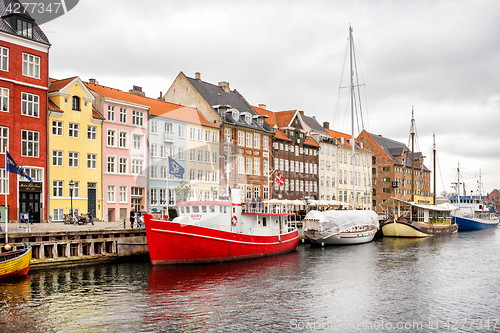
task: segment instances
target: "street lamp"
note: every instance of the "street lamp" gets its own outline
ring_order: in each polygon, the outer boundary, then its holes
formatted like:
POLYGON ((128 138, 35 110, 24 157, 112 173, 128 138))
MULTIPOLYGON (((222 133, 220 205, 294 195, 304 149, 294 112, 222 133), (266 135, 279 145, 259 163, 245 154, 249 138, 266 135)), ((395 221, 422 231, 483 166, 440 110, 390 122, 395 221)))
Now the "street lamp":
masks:
POLYGON ((71 208, 70 213, 71 217, 73 214, 73 205, 72 203, 73 191, 75 184, 72 180, 72 178, 69 183, 68 183, 70 191, 71 208))

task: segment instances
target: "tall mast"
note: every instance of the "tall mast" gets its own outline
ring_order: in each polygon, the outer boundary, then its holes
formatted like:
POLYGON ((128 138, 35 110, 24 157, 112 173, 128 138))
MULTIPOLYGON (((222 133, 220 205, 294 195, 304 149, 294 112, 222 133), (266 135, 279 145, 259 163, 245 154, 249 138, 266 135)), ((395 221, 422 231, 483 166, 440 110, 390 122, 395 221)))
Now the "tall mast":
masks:
POLYGON ((412 105, 412 112, 411 127, 410 131, 411 135, 411 141, 412 145, 411 152, 411 201, 414 201, 414 138, 415 134, 414 123, 415 122, 414 117, 414 110, 412 105))
POLYGON ((351 157, 352 173, 351 178, 353 185, 353 210, 357 209, 356 208, 356 195, 355 186, 356 182, 355 171, 355 152, 354 129, 354 87, 353 56, 353 43, 352 28, 350 25, 349 30, 350 57, 350 90, 351 102, 350 100, 351 106, 351 142, 352 150, 351 157))
POLYGON ((434 194, 433 196, 434 200, 433 204, 436 204, 436 148, 435 137, 435 133, 433 133, 433 147, 432 145, 433 153, 433 173, 434 171, 433 178, 433 190, 434 194))

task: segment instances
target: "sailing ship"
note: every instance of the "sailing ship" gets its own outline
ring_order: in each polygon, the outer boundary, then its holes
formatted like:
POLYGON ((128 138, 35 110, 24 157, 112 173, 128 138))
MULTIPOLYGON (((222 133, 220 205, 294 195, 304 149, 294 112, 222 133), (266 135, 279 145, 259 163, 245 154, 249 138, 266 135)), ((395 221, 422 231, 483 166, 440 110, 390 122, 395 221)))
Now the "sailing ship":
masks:
MULTIPOLYGON (((411 196, 412 200, 408 201, 403 200, 392 197, 378 205, 383 208, 388 218, 381 223, 382 232, 384 237, 426 237, 456 233, 458 229, 458 227, 451 217, 452 212, 457 208, 448 203, 437 205, 435 195, 436 191, 435 186, 436 182, 434 177, 434 204, 420 204, 414 202, 414 173, 414 153, 415 121, 412 109, 411 129, 410 130, 412 146, 411 151, 411 196)), ((434 159, 434 175, 435 173, 435 139, 434 137, 433 147, 434 159)))
POLYGON ((153 265, 190 264, 233 261, 284 254, 293 251, 298 245, 299 240, 298 229, 289 225, 289 216, 294 215, 289 213, 253 212, 242 212, 239 188, 232 188, 231 193, 231 201, 197 201, 181 202, 176 205, 178 216, 171 221, 153 219, 151 215, 145 213, 145 225, 150 258, 153 265))
POLYGON ((5 252, 0 254, 0 280, 10 278, 14 278, 20 276, 27 275, 30 268, 31 259, 32 255, 32 248, 28 246, 23 249, 5 252))
MULTIPOLYGON (((372 241, 379 228, 378 216, 374 211, 368 210, 355 210, 358 197, 356 194, 356 180, 353 178, 352 206, 352 210, 328 210, 324 211, 310 210, 303 221, 303 235, 314 244, 327 245, 337 245, 360 244, 372 241)), ((350 142, 352 150, 351 155, 354 159, 356 152, 356 145, 354 137, 354 116, 355 94, 354 89, 356 85, 354 82, 354 69, 355 71, 354 57, 355 53, 353 40, 352 27, 349 27, 350 80, 350 99, 351 121, 351 138, 350 142)), ((355 168, 355 163, 352 163, 352 175, 356 175, 355 168)))
MULTIPOLYGON (((451 198, 449 202, 459 208, 453 212, 452 217, 453 221, 458 225, 458 231, 464 231, 485 229, 497 227, 500 221, 500 217, 496 216, 494 209, 494 207, 488 207, 481 197, 481 188, 479 191, 480 193, 479 198, 469 197, 460 197, 460 165, 458 165, 457 172, 458 176, 457 189, 457 198, 451 198)), ((481 175, 480 177, 479 183, 481 187, 481 175)))

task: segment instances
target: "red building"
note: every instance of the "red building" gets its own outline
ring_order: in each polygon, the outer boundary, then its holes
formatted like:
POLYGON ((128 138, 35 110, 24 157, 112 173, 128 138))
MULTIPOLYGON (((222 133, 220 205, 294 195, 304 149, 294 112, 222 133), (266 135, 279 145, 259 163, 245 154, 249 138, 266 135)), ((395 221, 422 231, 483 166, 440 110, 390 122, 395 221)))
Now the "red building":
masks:
POLYGON ((14 7, 19 2, 12 0, 6 0, 4 6, 0 6, 0 166, 0 221, 4 222, 7 215, 10 221, 18 221, 21 213, 25 213, 32 209, 34 223, 47 219, 46 209, 47 199, 46 187, 47 171, 47 102, 48 80, 48 55, 50 44, 46 36, 30 16, 7 10, 14 7), (16 163, 20 166, 30 175, 34 182, 30 184, 26 178, 13 173, 7 174, 5 166, 5 147, 16 163), (7 209, 4 200, 7 195, 7 209))
POLYGON ((494 189, 492 192, 487 195, 486 200, 492 202, 495 208, 495 209, 496 212, 500 212, 500 192, 498 189, 494 189))

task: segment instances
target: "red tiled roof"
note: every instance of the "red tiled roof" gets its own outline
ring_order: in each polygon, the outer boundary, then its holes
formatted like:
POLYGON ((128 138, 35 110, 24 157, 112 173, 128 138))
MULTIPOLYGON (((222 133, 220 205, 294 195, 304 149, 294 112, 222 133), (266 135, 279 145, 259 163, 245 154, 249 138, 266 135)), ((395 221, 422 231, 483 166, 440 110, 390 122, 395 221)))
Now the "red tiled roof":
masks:
MULTIPOLYGON (((344 138, 344 144, 342 144, 340 140, 336 142, 338 143, 338 144, 346 147, 353 148, 350 144, 351 135, 336 131, 331 130, 329 129, 325 129, 330 135, 333 138, 344 138)), ((359 148, 359 145, 357 145, 357 149, 363 150, 364 151, 371 152, 370 150, 363 146, 363 148, 359 148)), ((359 139, 354 138, 356 143, 360 143, 359 139)))
POLYGON ((307 144, 313 146, 319 147, 319 144, 315 142, 315 141, 311 136, 307 135, 306 136, 307 139, 304 142, 304 144, 307 144))
POLYGON ((210 123, 196 109, 147 97, 140 96, 120 90, 90 83, 84 82, 87 87, 105 97, 112 98, 118 100, 137 104, 149 107, 149 114, 178 120, 198 124, 215 128, 219 128, 218 126, 210 123))
POLYGON ((92 111, 92 117, 99 119, 105 119, 101 114, 94 109, 92 111))
POLYGON ((57 111, 61 112, 62 111, 50 98, 48 102, 49 106, 49 110, 53 111, 57 111))
POLYGON ((289 111, 283 111, 275 112, 276 124, 279 127, 285 127, 289 125, 293 118, 293 117, 297 112, 297 110, 291 110, 289 111))
POLYGON ((276 130, 275 138, 288 141, 293 141, 287 137, 283 134, 281 130, 277 129, 276 130))
POLYGON ((277 124, 276 123, 275 113, 271 111, 257 107, 253 106, 253 109, 260 115, 266 115, 269 117, 264 120, 272 127, 273 127, 277 124))
POLYGON ((76 76, 73 77, 60 80, 53 79, 49 79, 50 83, 49 88, 49 92, 57 91, 61 89, 67 85, 69 83, 76 78, 78 77, 76 76))

